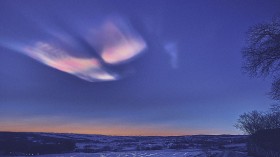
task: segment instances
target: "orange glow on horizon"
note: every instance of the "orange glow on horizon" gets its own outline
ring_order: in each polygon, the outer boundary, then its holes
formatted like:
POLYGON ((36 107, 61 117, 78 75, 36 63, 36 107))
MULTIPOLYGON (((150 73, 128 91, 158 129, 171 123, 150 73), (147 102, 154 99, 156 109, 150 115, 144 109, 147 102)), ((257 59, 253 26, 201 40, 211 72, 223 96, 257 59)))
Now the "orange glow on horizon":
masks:
POLYGON ((214 133, 210 133, 205 130, 190 130, 186 131, 182 130, 177 130, 173 128, 161 126, 146 126, 140 125, 142 126, 119 125, 121 126, 111 125, 100 125, 96 126, 87 124, 51 124, 43 124, 45 123, 38 124, 37 122, 32 124, 24 123, 20 122, 12 123, 1 123, 0 121, 0 125, 1 131, 24 132, 42 132, 65 133, 89 134, 91 134, 112 135, 125 136, 174 136, 187 135, 208 134, 212 134, 214 133))

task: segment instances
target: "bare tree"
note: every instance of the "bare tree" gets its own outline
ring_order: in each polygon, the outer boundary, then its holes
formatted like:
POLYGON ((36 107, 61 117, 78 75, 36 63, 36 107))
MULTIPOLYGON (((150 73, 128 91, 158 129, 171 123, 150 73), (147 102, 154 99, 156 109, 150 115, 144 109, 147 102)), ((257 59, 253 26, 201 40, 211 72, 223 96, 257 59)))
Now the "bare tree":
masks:
POLYGON ((247 33, 247 46, 242 50, 244 60, 243 64, 243 68, 250 76, 255 77, 262 77, 271 76, 275 79, 272 84, 271 95, 273 99, 280 100, 280 17, 273 19, 271 23, 264 23, 256 25, 250 28, 247 33))
POLYGON ((274 129, 275 128, 280 128, 280 105, 278 104, 274 104, 276 105, 272 105, 269 112, 266 115, 266 119, 267 127, 270 128, 274 129))
POLYGON ((235 125, 236 128, 242 131, 246 134, 247 134, 251 135, 260 130, 280 128, 280 104, 274 104, 276 105, 272 105, 269 111, 265 112, 261 112, 254 110, 255 111, 245 113, 241 115, 240 116, 235 125))
POLYGON ((259 112, 254 110, 254 111, 242 114, 237 121, 237 124, 234 126, 238 129, 244 132, 245 133, 250 135, 255 133, 256 131, 260 130, 265 129, 265 126, 263 113, 259 112))

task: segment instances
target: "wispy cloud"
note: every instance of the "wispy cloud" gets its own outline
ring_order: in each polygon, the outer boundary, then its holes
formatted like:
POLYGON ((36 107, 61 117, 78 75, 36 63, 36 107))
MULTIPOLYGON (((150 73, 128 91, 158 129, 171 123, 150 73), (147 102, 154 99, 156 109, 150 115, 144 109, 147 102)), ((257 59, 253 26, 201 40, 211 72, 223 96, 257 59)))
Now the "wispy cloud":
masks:
POLYGON ((106 81, 115 80, 118 78, 117 76, 112 74, 105 69, 103 68, 98 59, 94 58, 79 58, 72 55, 67 51, 64 51, 64 50, 49 43, 42 42, 38 42, 34 44, 35 45, 24 47, 23 51, 26 55, 42 63, 51 67, 59 70, 76 76, 80 78, 91 82, 98 81, 106 81))
POLYGON ((170 57, 170 64, 172 68, 177 69, 178 67, 178 55, 177 44, 173 42, 169 42, 165 44, 164 47, 165 51, 170 57))
MULTIPOLYGON (((11 46, 11 49, 15 49, 20 52, 48 66, 76 76, 84 80, 92 82, 99 81, 110 81, 117 80, 122 77, 117 71, 107 68, 108 63, 111 66, 129 61, 133 59, 141 53, 146 47, 146 42, 141 37, 129 24, 129 23, 120 17, 114 15, 114 17, 106 19, 98 25, 89 26, 84 28, 87 35, 84 35, 79 32, 74 32, 74 34, 54 30, 44 30, 46 34, 50 34, 50 38, 44 38, 30 42, 27 38, 26 44, 19 44, 19 47, 11 46), (95 56, 90 53, 91 50, 95 50, 96 54, 95 56), (78 34, 79 39, 75 34, 78 34), (90 47, 90 50, 86 49, 90 47)), ((6 47, 10 47, 8 44, 6 47)))
POLYGON ((100 50, 99 55, 100 53, 101 57, 104 61, 105 62, 109 64, 117 64, 125 62, 133 58, 139 54, 146 48, 146 44, 144 40, 127 24, 127 22, 122 19, 118 18, 113 18, 115 19, 108 20, 103 23, 99 28, 94 28, 90 33, 88 38, 88 42, 92 44, 96 49, 100 50))

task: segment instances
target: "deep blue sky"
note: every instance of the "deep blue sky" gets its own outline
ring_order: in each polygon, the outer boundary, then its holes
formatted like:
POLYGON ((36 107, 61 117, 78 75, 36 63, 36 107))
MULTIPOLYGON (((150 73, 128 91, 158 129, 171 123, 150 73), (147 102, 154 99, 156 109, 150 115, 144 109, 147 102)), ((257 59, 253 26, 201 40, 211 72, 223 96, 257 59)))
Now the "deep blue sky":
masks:
MULTIPOLYGON (((266 94, 270 88, 270 79, 251 79, 241 71, 242 61, 241 49, 245 44, 245 33, 249 27, 255 24, 271 20, 274 15, 279 15, 280 1, 275 0, 245 1, 241 0, 229 1, 192 1, 178 0, 131 1, 127 0, 113 1, 81 1, 67 0, 53 1, 49 0, 33 1, 0 0, 0 130, 19 131, 43 131, 66 132, 93 133, 127 135, 168 135, 191 134, 219 134, 223 133, 240 134, 233 126, 238 116, 244 112, 256 109, 265 110, 273 102, 266 94), (147 44, 147 49, 138 57, 124 64, 113 68, 125 73, 123 78, 115 81, 101 82, 88 82, 40 63, 15 50, 18 44, 24 44, 36 40, 43 40, 47 38, 46 32, 51 28, 65 32, 72 36, 81 35, 88 25, 111 15, 117 15, 129 21, 131 25, 143 38, 147 44)), ((79 40, 74 37, 80 47, 79 40)))

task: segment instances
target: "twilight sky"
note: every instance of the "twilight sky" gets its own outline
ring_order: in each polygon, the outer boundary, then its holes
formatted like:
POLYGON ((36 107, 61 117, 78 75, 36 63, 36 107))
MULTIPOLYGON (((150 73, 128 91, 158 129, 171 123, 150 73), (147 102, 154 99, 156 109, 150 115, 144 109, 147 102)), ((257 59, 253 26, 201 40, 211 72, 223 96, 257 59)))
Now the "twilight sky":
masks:
POLYGON ((249 27, 255 24, 271 20, 273 16, 279 15, 280 1, 274 0, 256 0, 214 1, 158 0, 150 1, 122 0, 118 1, 110 0, 100 1, 84 0, 80 1, 70 0, 53 1, 49 0, 11 0, 0 0, 0 131, 33 131, 66 132, 118 135, 176 135, 199 134, 242 134, 232 126, 240 114, 253 110, 266 110, 272 102, 266 94, 270 88, 270 79, 251 79, 241 71, 242 61, 241 49, 245 44, 245 33, 249 27))

